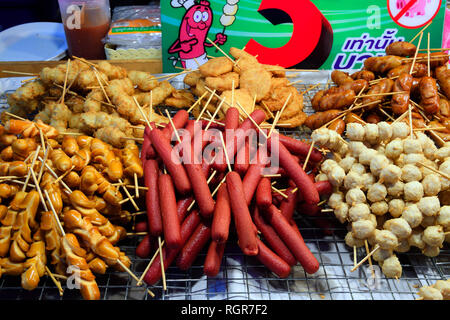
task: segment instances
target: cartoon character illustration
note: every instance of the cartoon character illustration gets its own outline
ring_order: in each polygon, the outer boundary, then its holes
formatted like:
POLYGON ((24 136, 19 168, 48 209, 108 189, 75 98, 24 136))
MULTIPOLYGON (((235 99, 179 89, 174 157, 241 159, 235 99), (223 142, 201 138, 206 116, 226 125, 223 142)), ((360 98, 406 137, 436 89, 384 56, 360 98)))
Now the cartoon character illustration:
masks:
MULTIPOLYGON (((187 10, 183 18, 180 26, 178 39, 174 42, 168 50, 168 53, 173 54, 177 53, 179 57, 175 62, 180 60, 183 68, 190 69, 197 69, 199 65, 205 64, 208 60, 205 47, 211 47, 214 45, 206 40, 213 21, 213 15, 209 1, 200 0, 197 4, 194 0, 172 0, 171 7, 179 7, 184 6, 187 10)), ((215 37, 214 43, 218 45, 222 45, 227 41, 227 36, 222 33, 218 33, 215 37)))
MULTIPOLYGON (((432 1, 430 0, 419 0, 406 12, 405 16, 407 17, 411 17, 412 18, 417 15, 417 16, 421 15, 421 16, 425 15, 426 11, 426 5, 432 1)), ((407 5, 410 0, 397 0, 396 7, 397 5, 397 9, 401 10, 407 5)))

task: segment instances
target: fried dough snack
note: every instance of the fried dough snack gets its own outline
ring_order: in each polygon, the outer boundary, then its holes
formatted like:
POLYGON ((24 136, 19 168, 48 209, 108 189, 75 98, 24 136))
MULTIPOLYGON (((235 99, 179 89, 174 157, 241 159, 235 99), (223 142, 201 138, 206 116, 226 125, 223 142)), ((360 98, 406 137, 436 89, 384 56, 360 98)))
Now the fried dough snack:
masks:
POLYGON ((82 295, 85 300, 100 300, 100 292, 94 276, 91 271, 88 264, 85 259, 86 251, 80 247, 80 245, 75 235, 74 234, 66 233, 66 234, 62 241, 62 245, 63 251, 66 259, 67 265, 75 267, 72 273, 76 273, 80 279, 80 291, 82 295))
POLYGON ((41 220, 40 227, 44 232, 45 248, 50 254, 50 264, 54 266, 55 271, 59 274, 64 275, 66 272, 67 267, 66 262, 63 256, 62 247, 62 235, 59 234, 57 223, 53 214, 51 211, 42 211, 41 214, 41 220))
POLYGON ((142 164, 140 160, 139 154, 139 149, 137 145, 132 141, 127 141, 126 145, 121 151, 121 157, 123 164, 124 168, 123 172, 127 177, 132 178, 136 175, 139 178, 143 177, 144 173, 142 164))
POLYGON ((98 64, 98 69, 102 72, 107 76, 109 80, 120 79, 126 78, 128 74, 127 70, 119 66, 113 65, 110 63, 106 61, 100 61, 98 64))
MULTIPOLYGON (((174 107, 178 109, 187 108, 189 108, 195 101, 193 94, 186 90, 177 90, 173 92, 172 92, 171 96, 167 97, 164 101, 164 104, 170 107, 174 107)), ((231 84, 230 87, 231 89, 231 84)))
POLYGON ((109 241, 113 244, 117 243, 124 235, 124 229, 118 226, 114 226, 111 222, 98 212, 95 208, 96 203, 92 201, 80 190, 75 190, 69 197, 72 207, 77 211, 81 213, 83 217, 88 217, 98 228, 101 234, 108 238, 109 241))
POLYGON ((128 75, 133 84, 143 91, 150 91, 157 87, 158 85, 158 81, 154 76, 147 72, 137 71, 130 71, 128 75))
POLYGON ((219 57, 210 60, 204 64, 199 67, 199 70, 203 76, 204 77, 216 77, 232 71, 233 67, 233 63, 226 57, 219 57))
POLYGON ((42 130, 42 133, 48 138, 56 138, 58 135, 58 131, 54 128, 46 124, 39 120, 35 122, 19 120, 15 119, 9 119, 5 124, 4 130, 9 134, 20 135, 26 138, 31 138, 35 137, 39 135, 39 130, 42 130))

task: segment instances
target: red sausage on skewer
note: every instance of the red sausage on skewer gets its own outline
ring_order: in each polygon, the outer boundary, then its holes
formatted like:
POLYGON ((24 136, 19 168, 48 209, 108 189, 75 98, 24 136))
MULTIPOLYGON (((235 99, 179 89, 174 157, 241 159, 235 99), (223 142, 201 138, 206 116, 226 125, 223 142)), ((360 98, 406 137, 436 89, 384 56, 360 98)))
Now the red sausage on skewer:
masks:
MULTIPOLYGON (((233 143, 226 143, 226 150, 225 152, 221 150, 218 154, 213 164, 213 168, 221 172, 226 171, 227 167, 225 153, 226 151, 228 155, 228 159, 233 159, 245 142, 245 137, 247 134, 247 130, 256 129, 252 121, 248 118, 241 123, 239 127, 235 132, 233 136, 233 143)), ((260 110, 256 110, 249 115, 258 125, 264 121, 266 117, 264 111, 260 110)))
POLYGON ((278 256, 291 266, 295 265, 298 262, 289 249, 273 228, 272 226, 267 223, 256 206, 253 211, 253 219, 255 224, 269 246, 276 252, 278 256))
POLYGON ((217 198, 214 213, 212 224, 212 237, 213 241, 221 243, 225 242, 228 238, 231 219, 231 211, 229 198, 226 181, 220 186, 217 194, 217 198))
POLYGON ((150 130, 149 136, 151 140, 153 146, 164 163, 173 180, 176 189, 179 193, 184 195, 189 193, 192 189, 191 184, 184 167, 179 159, 173 159, 172 148, 169 141, 165 137, 161 131, 157 129, 150 130))
POLYGON ((273 226, 277 233, 295 257, 300 263, 308 274, 314 274, 319 268, 319 263, 315 257, 306 245, 304 241, 299 232, 296 232, 292 226, 289 222, 273 204, 265 213, 267 218, 268 223, 273 226))
POLYGON ((208 242, 211 238, 211 227, 209 222, 201 221, 178 255, 176 262, 177 266, 182 270, 186 270, 190 268, 200 252, 203 248, 208 242))
POLYGON ((204 273, 209 277, 214 277, 219 273, 222 259, 224 254, 225 247, 226 243, 218 243, 215 241, 211 241, 208 250, 205 260, 204 265, 204 273))
POLYGON ((255 226, 252 221, 246 199, 245 200, 242 181, 238 173, 234 172, 228 172, 226 179, 228 193, 237 233, 239 241, 239 246, 245 255, 255 255, 258 253, 257 238, 257 231, 255 226))
POLYGON ((145 185, 148 189, 146 193, 146 204, 149 232, 151 235, 156 237, 161 236, 163 231, 158 188, 159 168, 157 160, 149 159, 151 160, 147 160, 144 169, 144 179, 145 185))
POLYGON ((158 187, 159 191, 161 212, 162 216, 163 230, 165 241, 168 248, 176 249, 182 246, 180 223, 177 213, 177 205, 174 186, 173 185, 171 176, 167 174, 163 174, 159 176, 158 183, 158 187))
MULTIPOLYGON (((299 164, 292 156, 288 150, 280 141, 278 144, 278 154, 280 165, 285 170, 287 175, 293 180, 295 184, 299 189, 305 202, 313 204, 319 202, 320 200, 319 194, 313 183, 310 178, 305 172, 299 164)), ((273 154, 277 151, 273 149, 272 142, 273 137, 270 137, 267 142, 267 147, 272 153, 272 157, 277 156, 273 154)))
MULTIPOLYGON (((181 231, 182 243, 186 243, 189 238, 193 233, 197 227, 200 223, 201 219, 199 214, 197 210, 193 210, 190 215, 187 216, 183 223, 181 227, 181 231)), ((158 255, 144 277, 144 282, 150 285, 154 285, 162 277, 161 264, 160 256, 158 255)), ((165 247, 163 247, 162 252, 164 267, 165 271, 172 264, 181 249, 168 249, 165 247)))
POLYGON ((258 255, 256 256, 260 262, 266 266, 270 270, 281 278, 285 278, 291 273, 291 268, 288 263, 287 263, 267 247, 262 241, 258 239, 257 241, 258 247, 258 255))
MULTIPOLYGON (((304 157, 306 157, 308 153, 311 145, 306 143, 290 137, 278 133, 279 140, 292 154, 304 157)), ((322 160, 323 156, 321 152, 315 148, 313 148, 310 156, 309 161, 318 163, 322 160)), ((273 137, 276 133, 272 133, 273 137)))
POLYGON ((265 208, 269 207, 272 203, 273 199, 272 196, 271 181, 269 178, 263 177, 260 181, 256 190, 255 196, 256 200, 256 205, 260 208, 265 208))

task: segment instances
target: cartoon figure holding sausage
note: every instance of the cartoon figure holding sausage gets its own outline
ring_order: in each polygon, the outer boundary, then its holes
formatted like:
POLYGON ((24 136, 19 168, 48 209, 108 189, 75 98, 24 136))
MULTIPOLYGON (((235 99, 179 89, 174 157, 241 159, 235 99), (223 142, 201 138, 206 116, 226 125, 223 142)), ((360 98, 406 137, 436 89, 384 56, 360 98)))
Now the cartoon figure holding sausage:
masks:
MULTIPOLYGON (((178 54, 179 58, 175 60, 174 65, 180 59, 183 68, 188 69, 197 69, 199 65, 205 64, 208 60, 205 48, 214 46, 206 40, 213 21, 213 14, 209 2, 202 0, 198 1, 192 0, 171 0, 171 6, 175 8, 183 6, 187 10, 183 18, 180 26, 178 39, 172 44, 168 51, 171 54, 178 54)), ((218 33, 215 38, 214 43, 218 45, 222 45, 227 41, 227 36, 222 33, 218 33)))

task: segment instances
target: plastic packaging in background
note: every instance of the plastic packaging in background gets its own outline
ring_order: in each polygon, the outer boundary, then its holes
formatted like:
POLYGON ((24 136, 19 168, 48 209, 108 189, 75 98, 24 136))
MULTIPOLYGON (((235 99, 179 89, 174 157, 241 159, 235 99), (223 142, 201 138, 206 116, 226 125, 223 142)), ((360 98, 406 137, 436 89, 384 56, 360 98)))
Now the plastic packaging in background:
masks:
POLYGON ((161 27, 161 13, 159 4, 152 4, 145 6, 123 6, 115 7, 113 11, 112 21, 110 30, 104 42, 110 47, 112 46, 116 49, 161 49, 162 40, 161 27))

